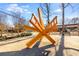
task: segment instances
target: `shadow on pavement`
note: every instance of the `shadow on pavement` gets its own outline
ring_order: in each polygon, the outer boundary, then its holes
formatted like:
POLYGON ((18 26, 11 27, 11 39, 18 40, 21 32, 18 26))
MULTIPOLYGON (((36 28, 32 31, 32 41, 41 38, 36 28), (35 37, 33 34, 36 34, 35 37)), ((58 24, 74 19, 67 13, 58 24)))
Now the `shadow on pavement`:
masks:
POLYGON ((74 50, 79 52, 79 49, 71 48, 66 47, 65 49, 68 50, 74 50))
POLYGON ((16 51, 8 52, 2 52, 1 51, 0 56, 46 56, 51 52, 49 51, 44 50, 48 48, 55 47, 53 45, 49 45, 38 48, 37 46, 40 44, 38 43, 37 45, 30 49, 28 49, 26 48, 20 51, 16 51))
MULTIPOLYGON (((21 41, 26 40, 26 39, 21 39, 23 40, 18 40, 6 43, 2 44, 0 44, 0 46, 1 46, 14 43, 21 41)), ((33 37, 28 37, 27 39, 28 39, 33 37)), ((10 40, 11 40, 11 39, 10 38, 10 40)))
POLYGON ((59 49, 56 53, 55 55, 58 56, 64 56, 63 52, 64 48, 64 34, 62 34, 61 39, 60 46, 59 44, 59 49))

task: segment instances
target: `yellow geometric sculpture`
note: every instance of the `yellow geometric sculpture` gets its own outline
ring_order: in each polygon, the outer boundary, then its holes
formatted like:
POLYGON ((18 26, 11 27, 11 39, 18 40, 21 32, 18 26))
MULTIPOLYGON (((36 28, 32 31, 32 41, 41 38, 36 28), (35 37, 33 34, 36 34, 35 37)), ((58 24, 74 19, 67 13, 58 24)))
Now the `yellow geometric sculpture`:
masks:
POLYGON ((39 34, 26 44, 27 46, 27 48, 32 48, 33 45, 44 36, 54 45, 55 45, 56 41, 55 43, 54 39, 49 36, 49 33, 52 32, 57 32, 58 29, 57 24, 57 16, 55 16, 53 20, 45 27, 43 22, 42 19, 42 15, 41 10, 42 9, 38 8, 38 14, 39 18, 38 20, 34 14, 33 13, 30 21, 30 22, 33 26, 33 27, 25 25, 24 26, 24 27, 26 30, 30 30, 39 32, 39 34))

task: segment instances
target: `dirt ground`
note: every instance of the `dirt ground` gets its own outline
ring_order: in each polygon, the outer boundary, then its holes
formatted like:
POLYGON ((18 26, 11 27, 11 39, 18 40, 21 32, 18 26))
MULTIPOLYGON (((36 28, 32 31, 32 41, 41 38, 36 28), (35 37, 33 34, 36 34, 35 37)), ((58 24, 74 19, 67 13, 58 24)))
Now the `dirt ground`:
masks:
POLYGON ((56 44, 58 45, 54 46, 44 37, 41 42, 40 44, 40 41, 37 43, 36 44, 33 48, 29 49, 27 49, 26 43, 32 39, 34 37, 28 37, 30 38, 25 37, 13 39, 14 40, 0 42, 0 55, 3 56, 48 56, 46 55, 52 56, 56 56, 54 55, 59 56, 79 56, 79 36, 64 36, 63 40, 64 38, 64 40, 62 44, 64 44, 63 48, 61 45, 60 47, 61 43, 60 45, 61 41, 61 37, 62 39, 61 35, 51 35, 51 37, 58 43, 56 44))

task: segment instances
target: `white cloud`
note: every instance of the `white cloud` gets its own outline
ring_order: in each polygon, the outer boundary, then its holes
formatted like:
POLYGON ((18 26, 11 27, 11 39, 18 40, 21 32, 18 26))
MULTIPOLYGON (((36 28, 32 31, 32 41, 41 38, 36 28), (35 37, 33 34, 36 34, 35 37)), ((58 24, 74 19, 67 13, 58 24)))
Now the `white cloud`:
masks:
POLYGON ((33 13, 29 11, 28 11, 27 13, 33 13))
MULTIPOLYGON (((22 13, 20 14, 27 13, 32 13, 27 9, 25 9, 19 6, 17 5, 19 4, 10 4, 7 9, 8 11, 17 12, 22 13)), ((26 5, 26 7, 27 7, 27 6, 26 5)))
POLYGON ((19 5, 17 4, 10 4, 9 6, 13 7, 14 5, 15 7, 19 5))
MULTIPOLYGON (((24 8, 20 6, 17 4, 10 4, 6 9, 6 10, 14 12, 17 14, 17 12, 21 13, 21 16, 25 16, 31 13, 30 9, 29 11, 28 8, 24 8)), ((7 22, 8 26, 12 26, 13 28, 14 25, 11 19, 9 18, 11 17, 8 17, 8 21, 7 22)))
POLYGON ((9 11, 17 12, 21 12, 22 14, 23 10, 24 9, 20 8, 17 4, 10 4, 8 8, 6 9, 9 11))
POLYGON ((25 5, 20 7, 24 8, 29 8, 31 6, 27 5, 25 5))
POLYGON ((58 13, 62 12, 62 10, 61 9, 57 9, 53 12, 58 13))

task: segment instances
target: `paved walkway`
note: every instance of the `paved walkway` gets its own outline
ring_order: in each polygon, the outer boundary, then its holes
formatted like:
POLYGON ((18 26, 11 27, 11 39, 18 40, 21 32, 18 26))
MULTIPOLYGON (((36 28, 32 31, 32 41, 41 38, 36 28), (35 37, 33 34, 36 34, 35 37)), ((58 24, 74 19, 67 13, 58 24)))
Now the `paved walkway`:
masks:
POLYGON ((26 44, 30 39, 31 41, 32 37, 29 37, 17 38, 13 40, 8 41, 0 42, 0 55, 5 56, 3 55, 7 56, 5 55, 12 56, 44 56, 51 55, 52 56, 56 55, 59 56, 57 55, 61 56, 59 55, 72 56, 79 56, 79 36, 67 36, 63 37, 62 41, 64 39, 63 43, 64 41, 64 48, 60 47, 61 37, 61 35, 54 35, 50 37, 54 38, 57 42, 58 41, 59 42, 57 46, 56 47, 50 44, 51 43, 47 40, 45 39, 47 38, 43 38, 42 42, 41 43, 39 42, 31 49, 26 49, 26 44), (63 52, 61 55, 60 49, 64 49, 61 51, 63 52), (36 47, 39 45, 39 48, 36 47))

